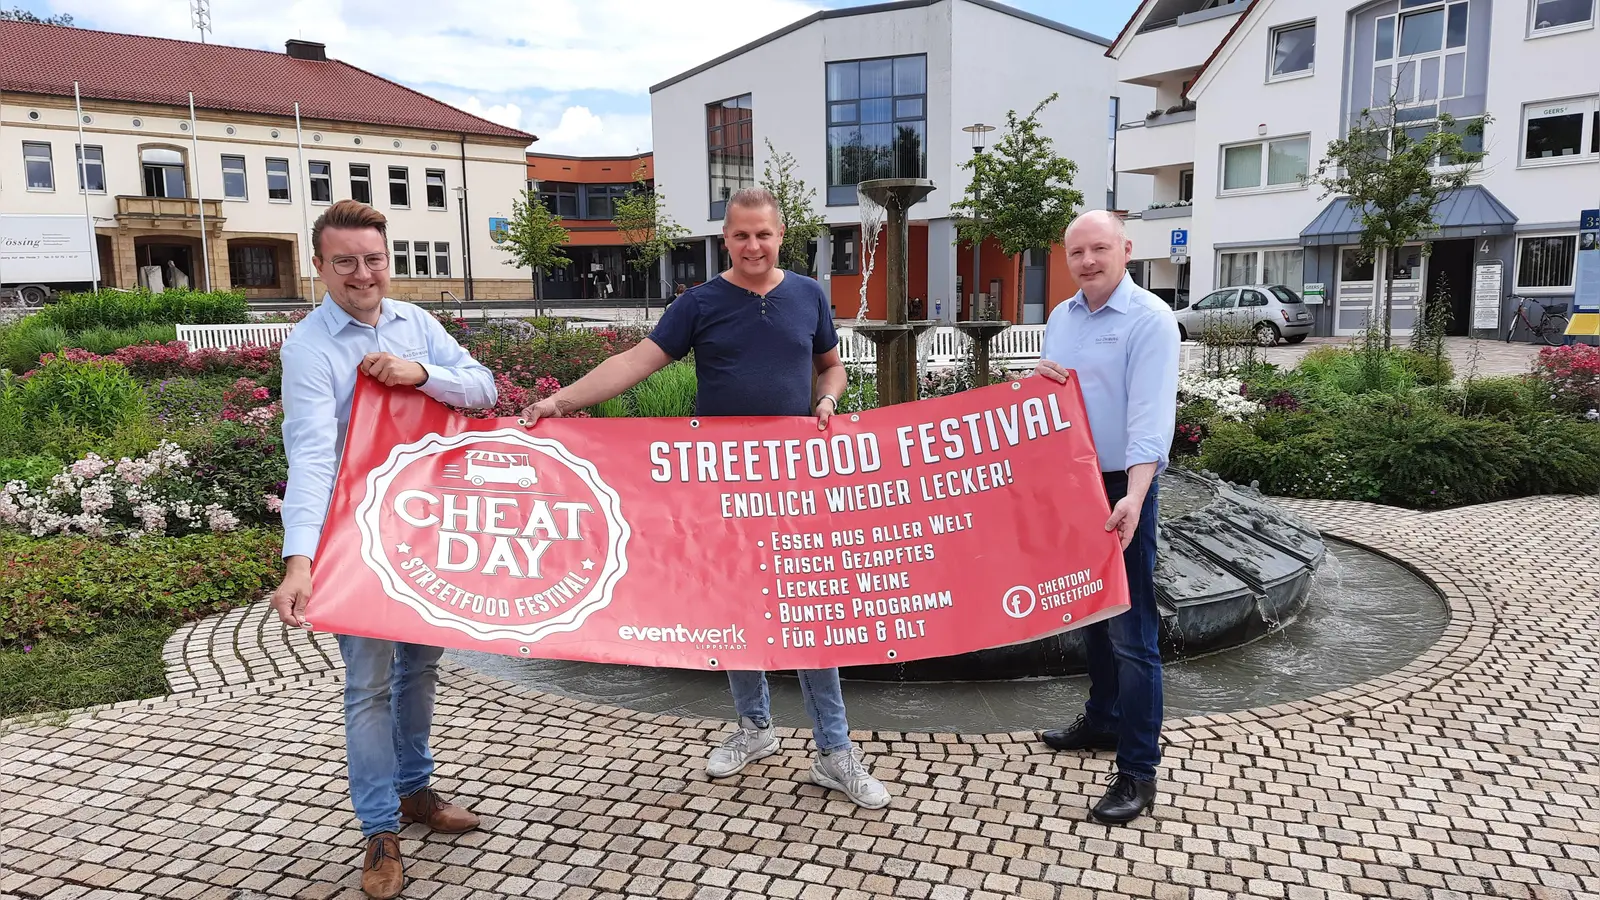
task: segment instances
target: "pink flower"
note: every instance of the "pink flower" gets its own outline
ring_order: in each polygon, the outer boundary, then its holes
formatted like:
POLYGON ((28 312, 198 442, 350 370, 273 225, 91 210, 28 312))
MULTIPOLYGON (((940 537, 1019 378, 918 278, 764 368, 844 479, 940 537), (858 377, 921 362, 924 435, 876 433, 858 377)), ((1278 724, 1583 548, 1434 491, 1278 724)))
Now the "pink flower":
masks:
POLYGON ((254 400, 263 401, 268 399, 270 395, 269 390, 264 387, 260 387, 251 393, 254 400))

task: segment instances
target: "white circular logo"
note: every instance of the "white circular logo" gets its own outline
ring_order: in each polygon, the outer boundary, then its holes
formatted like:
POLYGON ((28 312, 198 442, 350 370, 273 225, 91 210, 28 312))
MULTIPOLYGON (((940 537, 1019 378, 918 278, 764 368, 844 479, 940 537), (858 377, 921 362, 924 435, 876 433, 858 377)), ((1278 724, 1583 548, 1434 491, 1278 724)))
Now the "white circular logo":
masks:
POLYGON ((1026 586, 1020 585, 1008 590, 1002 598, 1002 608, 1008 616, 1018 619, 1025 618, 1034 611, 1037 599, 1034 591, 1026 586))

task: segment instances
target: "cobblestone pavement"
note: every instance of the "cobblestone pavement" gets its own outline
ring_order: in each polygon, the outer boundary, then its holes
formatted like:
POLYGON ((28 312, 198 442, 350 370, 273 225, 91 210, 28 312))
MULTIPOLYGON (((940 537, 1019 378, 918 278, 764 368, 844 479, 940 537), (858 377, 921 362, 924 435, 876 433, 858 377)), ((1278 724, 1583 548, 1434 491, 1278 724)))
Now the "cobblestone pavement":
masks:
MULTIPOLYGON (((484 813, 485 829, 455 838, 407 830, 408 898, 594 897, 1007 898, 1536 898, 1600 898, 1600 710, 1596 691, 1600 626, 1600 499, 1538 498, 1425 515, 1361 504, 1290 502, 1331 533, 1384 552, 1435 581, 1453 617, 1441 640, 1413 664, 1371 682, 1308 701, 1168 723, 1159 807, 1130 827, 1108 828, 1084 820, 1112 760, 1048 752, 1028 733, 976 735, 863 732, 855 736, 897 796, 888 809, 868 813, 806 782, 807 732, 781 729, 784 750, 725 782, 709 783, 702 768, 706 746, 728 723, 661 717, 521 691, 455 668, 444 672, 435 729, 440 788, 484 813)), ((0 738, 0 899, 355 897, 360 844, 345 794, 337 655, 327 637, 287 633, 258 605, 183 630, 167 649, 174 696, 10 726, 0 738)))

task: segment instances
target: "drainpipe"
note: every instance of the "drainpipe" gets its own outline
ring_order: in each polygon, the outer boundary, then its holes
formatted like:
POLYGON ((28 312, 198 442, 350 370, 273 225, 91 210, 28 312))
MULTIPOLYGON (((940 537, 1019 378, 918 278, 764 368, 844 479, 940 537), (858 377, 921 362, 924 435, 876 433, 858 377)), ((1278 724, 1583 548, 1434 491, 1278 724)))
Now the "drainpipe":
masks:
POLYGON ((470 211, 468 201, 467 170, 465 150, 465 134, 458 135, 460 147, 462 228, 464 283, 467 302, 471 302, 474 296, 471 261, 470 228, 470 211))
MULTIPOLYGON (((84 143, 83 116, 79 86, 79 82, 74 81, 74 94, 79 142, 77 152, 80 189, 84 202, 84 212, 90 246, 90 262, 94 293, 98 293, 100 269, 96 231, 90 209, 86 175, 86 147, 84 143)), ((104 169, 102 160, 102 173, 104 169)))
MULTIPOLYGON (((189 91, 190 130, 192 142, 192 170, 199 217, 202 252, 201 268, 204 273, 204 283, 207 293, 211 290, 210 263, 205 220, 203 194, 200 181, 200 163, 198 151, 198 139, 193 92, 189 91)), ((79 118, 81 124, 81 114, 79 118)))

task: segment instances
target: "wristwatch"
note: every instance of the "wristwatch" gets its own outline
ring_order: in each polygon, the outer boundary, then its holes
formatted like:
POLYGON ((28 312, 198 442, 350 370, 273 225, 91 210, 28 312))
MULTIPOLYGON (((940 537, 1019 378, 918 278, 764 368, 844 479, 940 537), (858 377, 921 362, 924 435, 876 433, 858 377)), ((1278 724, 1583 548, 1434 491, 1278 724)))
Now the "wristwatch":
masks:
POLYGON ((817 405, 818 407, 823 400, 831 401, 835 412, 837 411, 838 405, 838 398, 830 394, 825 394, 817 399, 817 405))

